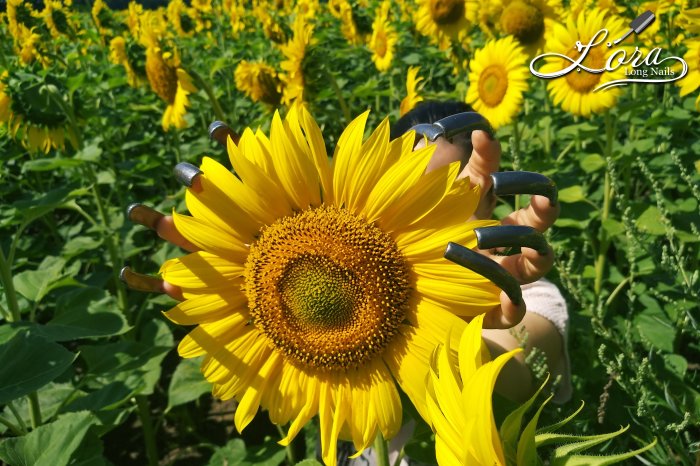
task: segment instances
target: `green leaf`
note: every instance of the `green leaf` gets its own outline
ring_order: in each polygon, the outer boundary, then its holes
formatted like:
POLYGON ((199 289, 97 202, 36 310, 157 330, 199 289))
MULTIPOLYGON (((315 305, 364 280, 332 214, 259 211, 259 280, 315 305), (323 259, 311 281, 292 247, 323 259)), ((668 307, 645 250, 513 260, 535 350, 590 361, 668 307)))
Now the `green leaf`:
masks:
POLYGON ((242 464, 246 454, 246 449, 244 441, 239 438, 231 440, 224 446, 217 449, 210 459, 209 466, 238 466, 242 464))
POLYGON ((176 406, 198 399, 202 394, 211 392, 212 386, 203 376, 200 369, 202 358, 185 359, 181 360, 174 372, 168 391, 168 405, 166 412, 176 406))
POLYGON ((412 459, 425 464, 435 464, 436 460, 435 441, 434 434, 428 425, 421 419, 416 421, 416 425, 413 434, 408 442, 404 447, 404 452, 412 459))
POLYGON ((73 189, 66 187, 50 191, 34 199, 18 201, 13 204, 17 211, 21 213, 25 224, 43 216, 59 207, 66 202, 77 197, 85 195, 89 193, 89 189, 85 188, 73 189))
MULTIPOLYGON (((52 419, 65 402, 78 396, 82 396, 83 392, 75 388, 72 384, 66 383, 50 383, 38 391, 38 400, 41 413, 44 420, 52 419)), ((13 402, 14 407, 19 414, 26 425, 30 425, 31 420, 30 411, 30 406, 28 401, 28 397, 22 397, 13 402)), ((3 412, 3 416, 8 419, 13 419, 13 412, 6 406, 3 412)), ((5 432, 4 426, 0 426, 0 432, 5 432)))
POLYGON ((673 352, 675 337, 676 333, 675 329, 660 313, 644 310, 634 318, 634 322, 641 336, 650 344, 654 347, 670 353, 673 352))
POLYGON ((63 414, 54 422, 39 427, 25 436, 7 439, 0 443, 0 459, 14 466, 60 466, 70 464, 72 456, 81 444, 90 427, 98 421, 90 412, 63 414))
POLYGON ((505 457, 508 464, 515 464, 517 455, 517 445, 523 418, 528 409, 531 407, 535 400, 543 389, 549 379, 549 376, 532 397, 508 415, 499 428, 499 434, 503 444, 505 457))
POLYGON ((517 449, 516 464, 519 466, 530 466, 541 465, 542 463, 537 453, 537 447, 535 437, 539 417, 545 406, 551 399, 554 395, 550 395, 547 399, 544 400, 532 418, 523 430, 519 439, 517 449))
MULTIPOLYGON (((546 433, 551 433, 557 430, 570 422, 575 416, 579 414, 585 405, 585 401, 581 401, 581 405, 570 415, 564 419, 560 421, 550 425, 537 429, 536 435, 537 433, 538 435, 546 433)), ((537 445, 538 447, 542 446, 538 443, 536 438, 537 445)))
POLYGON ((73 290, 59 297, 56 306, 57 310, 54 318, 41 328, 41 333, 53 341, 67 341, 81 338, 109 336, 123 334, 131 328, 122 314, 119 310, 114 296, 99 288, 90 287, 73 290))
POLYGON ((664 235, 666 231, 662 219, 662 215, 658 208, 654 206, 649 206, 636 221, 637 228, 642 231, 654 235, 664 235))
POLYGON ((51 289, 51 285, 64 277, 63 270, 66 262, 62 257, 46 256, 36 270, 29 270, 18 273, 13 277, 13 281, 16 291, 29 300, 35 302, 39 302, 51 289))
POLYGON ((306 459, 296 463, 296 466, 323 466, 323 464, 314 459, 306 459))
POLYGON ((559 193, 559 201, 566 203, 573 203, 582 201, 586 198, 582 186, 578 185, 574 185, 563 189, 559 193))
POLYGON ((56 157, 49 159, 41 159, 26 161, 22 167, 23 172, 41 172, 46 171, 61 170, 66 168, 70 168, 82 165, 85 162, 74 158, 67 158, 56 157))
POLYGON ((2 383, 0 387, 0 403, 4 403, 33 392, 52 381, 70 367, 76 355, 59 345, 48 340, 42 336, 36 335, 32 330, 19 332, 11 339, 0 346, 0 358, 3 362, 0 366, 0 379, 2 383))
POLYGON ((228 442, 225 446, 218 449, 212 456, 208 466, 277 466, 283 462, 286 456, 286 450, 268 438, 264 444, 260 445, 246 447, 242 439, 234 439, 228 442))
POLYGON ((581 160, 580 165, 583 170, 587 173, 592 173, 601 169, 606 166, 606 161, 601 155, 597 154, 589 154, 581 160))
POLYGON ((664 354, 663 357, 666 368, 677 375, 682 379, 685 375, 687 371, 688 367, 688 363, 686 359, 682 356, 677 354, 664 354))

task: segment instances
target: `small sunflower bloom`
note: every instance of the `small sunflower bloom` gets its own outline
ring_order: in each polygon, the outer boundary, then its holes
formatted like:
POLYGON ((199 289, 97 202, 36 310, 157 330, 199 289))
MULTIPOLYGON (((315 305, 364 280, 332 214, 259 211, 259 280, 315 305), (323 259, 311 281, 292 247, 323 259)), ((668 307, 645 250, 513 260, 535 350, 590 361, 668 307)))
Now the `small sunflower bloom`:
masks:
POLYGON ((394 55, 394 50, 398 41, 398 35, 394 28, 391 26, 388 15, 389 11, 389 2, 385 1, 378 9, 372 28, 372 35, 369 44, 369 49, 373 52, 372 59, 378 71, 383 72, 387 71, 391 66, 394 55))
MULTIPOLYGON (((680 96, 683 97, 697 90, 700 86, 700 38, 696 38, 687 42, 688 49, 683 58, 688 65, 689 70, 687 75, 676 83, 680 87, 680 96)), ((695 102, 696 109, 700 111, 700 92, 695 102)))
POLYGON ((435 432, 435 445, 437 461, 440 466, 456 466, 460 465, 481 466, 506 466, 503 449, 495 422, 492 406, 492 398, 495 382, 503 366, 522 349, 517 349, 501 355, 491 362, 488 351, 481 337, 483 315, 475 317, 468 325, 461 325, 450 330, 461 334, 458 350, 458 360, 452 358, 448 338, 445 346, 438 346, 431 362, 431 371, 427 389, 428 395, 427 399, 432 427, 435 432))
POLYGON ((510 122, 520 110, 523 100, 523 94, 528 88, 527 80, 530 74, 527 64, 527 57, 522 48, 512 36, 508 36, 502 39, 488 41, 483 48, 475 52, 474 57, 470 62, 469 87, 465 101, 488 120, 494 128, 498 128, 510 122))
POLYGON ((173 0, 168 4, 167 11, 168 20, 179 37, 191 37, 194 35, 196 26, 195 21, 193 18, 196 14, 193 8, 186 6, 183 0, 173 0))
POLYGON ((250 62, 243 60, 238 64, 234 73, 234 78, 237 89, 243 92, 255 102, 262 102, 276 107, 280 102, 281 96, 281 83, 274 68, 262 62, 250 62))
MULTIPOLYGON (((599 87, 615 80, 624 79, 626 67, 622 66, 612 72, 592 73, 585 70, 573 70, 566 75, 548 80, 547 89, 554 103, 569 113, 586 117, 605 111, 615 104, 622 91, 619 86, 607 88, 596 92, 599 87)), ((544 63, 539 69, 539 73, 555 73, 565 69, 582 55, 577 49, 576 43, 588 44, 601 29, 608 29, 608 39, 620 37, 629 29, 627 22, 618 17, 609 15, 605 11, 595 8, 575 16, 569 16, 565 24, 556 24, 545 46, 547 53, 557 53, 570 58, 568 59, 550 56, 545 58, 544 63)), ((596 70, 604 68, 609 57, 619 49, 624 49, 628 58, 634 51, 623 43, 615 47, 608 47, 604 43, 590 49, 582 63, 585 67, 596 70)))
POLYGON ((121 36, 116 36, 110 40, 110 49, 109 58, 110 62, 116 65, 121 65, 125 70, 127 77, 127 81, 130 86, 135 88, 139 86, 140 80, 138 75, 128 56, 127 49, 127 43, 125 38, 121 36))
POLYGON ((418 8, 414 14, 414 20, 418 32, 427 37, 442 50, 447 49, 452 43, 461 41, 466 35, 471 26, 476 23, 479 4, 477 0, 417 0, 418 8))
POLYGON ((283 71, 280 77, 283 84, 282 104, 289 105, 296 100, 303 100, 305 84, 303 73, 303 63, 307 48, 312 42, 313 30, 313 26, 307 23, 302 15, 300 15, 295 18, 293 29, 293 37, 286 44, 279 46, 285 58, 280 65, 283 71))
POLYGON ((239 432, 251 422, 260 407, 268 411, 272 423, 291 426, 281 444, 287 445, 310 419, 318 414, 323 462, 335 466, 337 439, 351 439, 358 453, 370 445, 379 431, 386 439, 395 436, 401 425, 401 404, 397 383, 423 416, 429 419, 425 385, 432 349, 444 340, 445 329, 497 307, 500 289, 482 277, 443 259, 446 242, 452 240, 470 247, 476 246, 475 227, 497 224, 493 221, 469 221, 479 200, 478 187, 472 188, 466 179, 457 180, 459 162, 424 174, 435 146, 413 151, 414 131, 390 142, 388 118, 363 142, 368 111, 352 121, 339 138, 332 162, 328 158, 320 129, 302 104, 293 105, 284 120, 275 112, 269 135, 245 129, 237 146, 229 139, 228 154, 236 175, 214 160, 203 158, 200 190, 187 189, 185 201, 192 217, 174 213, 175 228, 202 251, 165 262, 161 269, 163 280, 182 289, 185 300, 164 314, 177 324, 198 326, 178 345, 181 357, 203 356, 202 373, 214 385, 213 394, 221 399, 238 399, 234 421, 239 432))
POLYGON ((532 56, 542 49, 545 43, 545 37, 559 19, 562 11, 561 0, 502 0, 501 5, 502 9, 498 23, 499 29, 505 34, 514 36, 523 47, 528 54, 532 56))
POLYGON ((422 87, 421 82, 425 79, 417 75, 420 71, 420 67, 416 66, 412 66, 408 68, 406 84, 407 93, 400 103, 400 115, 402 116, 411 110, 419 103, 423 101, 423 97, 419 95, 420 90, 422 87))
POLYGON ((198 91, 192 83, 191 78, 184 69, 179 67, 179 60, 169 52, 164 52, 159 48, 149 47, 146 52, 146 73, 152 89, 167 105, 162 120, 162 126, 165 132, 172 127, 180 129, 187 126, 184 116, 189 105, 188 94, 198 91))

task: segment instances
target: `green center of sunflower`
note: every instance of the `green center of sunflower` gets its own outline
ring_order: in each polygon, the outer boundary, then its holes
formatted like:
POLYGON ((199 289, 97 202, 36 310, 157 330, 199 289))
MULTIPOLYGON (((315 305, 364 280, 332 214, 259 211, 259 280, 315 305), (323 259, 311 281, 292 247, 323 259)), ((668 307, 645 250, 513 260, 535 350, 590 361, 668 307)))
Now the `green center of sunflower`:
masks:
POLYGON ((506 70, 500 65, 494 64, 487 67, 480 73, 478 86, 479 92, 479 97, 488 107, 494 107, 501 103, 506 93, 508 85, 508 79, 506 70))
POLYGON ((321 370, 345 370, 363 365, 381 353, 397 333, 406 315, 411 290, 407 264, 392 238, 372 224, 340 208, 324 206, 283 218, 263 229, 257 241, 251 245, 245 269, 245 287, 253 322, 277 350, 301 365, 321 370))
MULTIPOLYGON (((580 68, 575 71, 568 73, 565 78, 570 87, 574 90, 582 94, 586 94, 592 91, 595 86, 600 82, 601 74, 590 73, 580 68)), ((600 69, 604 67, 605 61, 605 55, 597 49, 590 49, 582 63, 585 66, 592 69, 600 69)), ((566 55, 575 60, 579 58, 580 54, 576 49, 573 49, 566 55)))
POLYGON ((435 23, 442 25, 446 25, 456 23, 464 16, 465 8, 464 0, 430 0, 430 14, 435 23))
POLYGON ((501 16, 501 25, 505 33, 515 36, 521 43, 527 45, 534 43, 542 37, 544 30, 544 14, 536 7, 523 1, 515 0, 506 7, 501 16))

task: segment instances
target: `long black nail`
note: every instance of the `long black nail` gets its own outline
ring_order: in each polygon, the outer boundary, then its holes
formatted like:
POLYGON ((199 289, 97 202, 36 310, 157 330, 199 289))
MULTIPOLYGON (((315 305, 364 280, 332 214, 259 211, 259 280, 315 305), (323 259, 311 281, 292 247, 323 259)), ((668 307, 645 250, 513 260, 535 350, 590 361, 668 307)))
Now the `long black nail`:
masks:
POLYGON ((234 143, 238 144, 240 137, 230 127, 223 122, 218 120, 213 122, 209 126, 208 131, 210 139, 214 140, 220 144, 223 148, 227 148, 227 141, 228 137, 231 137, 234 143))
POLYGON ((472 132, 476 130, 482 130, 488 133, 493 140, 493 130, 490 124, 483 116, 476 112, 463 112, 452 115, 439 120, 435 124, 443 129, 443 134, 448 140, 458 135, 464 134, 467 135, 469 140, 472 132))
POLYGON ((523 171, 512 171, 508 172, 500 172, 492 173, 491 177, 493 184, 493 193, 499 196, 507 195, 524 194, 540 195, 545 196, 550 200, 550 206, 556 206, 558 199, 558 191, 556 185, 550 178, 538 173, 523 171))
POLYGON ((189 163, 185 162, 181 162, 176 165, 174 169, 174 174, 177 180, 182 184, 187 187, 192 187, 194 181, 197 176, 203 173, 199 168, 189 163))
POLYGON ((486 278, 494 283, 505 292, 513 303, 517 305, 522 301, 522 292, 519 284, 516 279, 497 263, 478 253, 453 242, 449 242, 444 254, 445 258, 459 265, 469 269, 486 278))
POLYGON ((516 225, 507 225, 505 226, 499 226, 476 228, 475 232, 479 249, 491 249, 503 247, 525 247, 536 250, 541 255, 546 255, 549 251, 548 244, 544 236, 534 228, 528 226, 516 225))
POLYGON ((164 216, 163 214, 151 208, 139 203, 133 203, 127 207, 126 213, 128 218, 131 222, 140 224, 154 230, 157 228, 158 223, 164 216))
POLYGON ((162 293, 163 280, 159 278, 134 272, 129 266, 124 266, 121 270, 119 276, 122 282, 123 282, 132 290, 148 292, 157 292, 162 293))

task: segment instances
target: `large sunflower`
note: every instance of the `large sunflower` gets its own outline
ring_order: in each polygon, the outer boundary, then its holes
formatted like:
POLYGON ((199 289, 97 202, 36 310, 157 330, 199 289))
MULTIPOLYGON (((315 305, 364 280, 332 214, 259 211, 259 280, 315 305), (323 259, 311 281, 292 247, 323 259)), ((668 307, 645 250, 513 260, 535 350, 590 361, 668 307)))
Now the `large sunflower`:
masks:
POLYGON ((319 414, 322 455, 327 464, 335 465, 337 438, 351 439, 358 452, 366 448, 380 431, 388 439, 401 427, 401 405, 396 381, 424 417, 428 418, 425 384, 433 347, 444 341, 445 331, 464 317, 476 316, 497 307, 499 289, 483 278, 442 258, 448 240, 475 247, 474 227, 496 224, 492 221, 468 221, 478 202, 478 188, 471 188, 468 180, 455 180, 460 166, 455 163, 424 175, 435 146, 413 152, 414 132, 390 142, 386 118, 363 144, 367 112, 355 119, 341 135, 331 164, 328 159, 320 129, 303 105, 293 105, 284 121, 275 113, 269 137, 246 128, 237 147, 229 140, 229 157, 236 175, 210 158, 203 159, 200 187, 186 191, 186 203, 192 217, 173 213, 177 231, 202 250, 165 263, 161 269, 163 280, 180 287, 186 300, 165 313, 175 323, 198 326, 179 344, 179 355, 188 358, 205 355, 201 370, 218 398, 239 400, 234 419, 237 430, 243 430, 262 406, 276 425, 291 424, 282 444, 288 444, 314 415, 319 414))
MULTIPOLYGON (((604 11, 596 8, 568 18, 565 25, 557 23, 547 41, 546 49, 549 54, 557 53, 569 57, 569 59, 548 56, 538 72, 546 74, 559 72, 571 66, 572 62, 578 59, 581 54, 576 47, 576 43, 588 44, 595 35, 604 28, 609 31, 605 41, 611 41, 622 36, 629 28, 626 22, 618 17, 609 15, 604 11)), ((570 113, 587 117, 594 113, 599 113, 613 106, 622 92, 619 86, 596 91, 598 87, 612 81, 625 78, 625 67, 621 66, 614 72, 592 73, 583 68, 574 70, 563 76, 551 79, 547 86, 554 103, 570 113)), ((604 68, 609 56, 621 48, 626 50, 626 55, 631 57, 632 51, 626 46, 607 47, 604 42, 590 49, 582 64, 587 68, 596 70, 604 68)))
POLYGON ((417 0, 418 8, 414 15, 414 20, 417 30, 423 35, 429 37, 432 42, 436 44, 442 49, 446 49, 453 42, 458 41, 466 35, 470 26, 476 22, 479 4, 477 0, 417 0))
POLYGON ((518 112, 522 104, 523 94, 528 88, 527 80, 530 73, 526 64, 527 57, 512 36, 508 36, 502 39, 489 41, 482 49, 476 51, 473 59, 470 63, 469 87, 465 101, 470 104, 480 113, 496 128, 509 123, 518 112))

